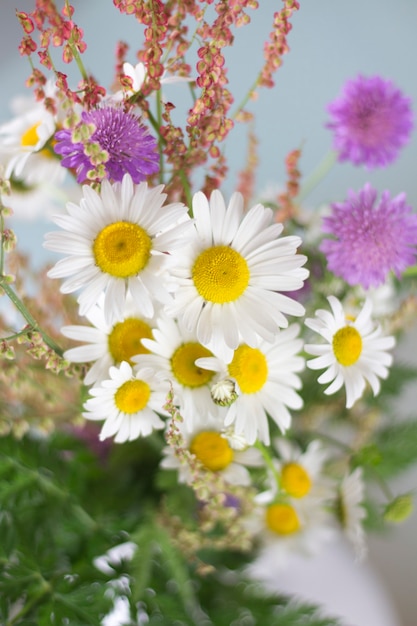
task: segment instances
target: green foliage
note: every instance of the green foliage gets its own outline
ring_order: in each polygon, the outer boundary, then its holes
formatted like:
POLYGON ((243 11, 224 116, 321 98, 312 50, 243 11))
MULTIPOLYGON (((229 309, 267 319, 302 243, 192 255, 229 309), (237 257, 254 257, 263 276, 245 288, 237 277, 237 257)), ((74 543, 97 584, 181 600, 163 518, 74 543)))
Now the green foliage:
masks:
POLYGON ((220 626, 246 624, 255 624, 260 626, 266 624, 273 626, 334 626, 338 624, 337 620, 321 616, 319 611, 316 607, 292 601, 285 597, 265 593, 256 584, 231 579, 228 583, 224 576, 220 581, 218 575, 205 577, 201 582, 200 594, 203 599, 202 605, 207 611, 211 619, 211 623, 220 626))
POLYGON ((372 459, 372 463, 368 463, 373 466, 379 477, 386 479, 394 476, 407 469, 417 461, 417 420, 411 420, 409 421, 393 424, 380 430, 376 434, 372 445, 372 449, 366 448, 360 454, 358 461, 365 464, 365 470, 367 459, 372 459))
POLYGON ((246 624, 256 626, 327 626, 337 626, 340 622, 336 619, 323 616, 317 607, 293 601, 286 597, 264 593, 259 586, 244 580, 231 572, 220 571, 201 577, 193 576, 194 593, 201 604, 186 603, 175 580, 167 578, 167 571, 163 566, 165 555, 161 552, 161 563, 154 562, 154 575, 151 587, 145 590, 142 597, 141 610, 146 610, 149 617, 149 624, 188 626, 242 626, 246 624))
MULTIPOLYGON (((157 490, 152 480, 163 490, 164 481, 156 478, 154 471, 160 450, 159 441, 138 442, 106 451, 106 457, 101 460, 90 447, 75 437, 61 433, 48 438, 25 438, 18 442, 10 437, 0 439, 0 621, 3 626, 99 626, 104 616, 110 611, 113 601, 108 592, 111 581, 121 576, 130 581, 130 592, 113 587, 113 595, 128 593, 131 610, 131 624, 137 623, 141 612, 149 616, 148 624, 225 626, 249 624, 289 626, 333 626, 337 622, 322 617, 315 607, 294 604, 286 598, 266 596, 253 584, 242 581, 241 575, 225 569, 225 565, 237 568, 245 561, 243 555, 210 553, 199 555, 213 565, 223 563, 209 575, 200 576, 173 544, 168 532, 156 523, 153 512, 157 490), (120 562, 105 574, 94 565, 95 559, 126 540, 133 541, 138 546, 131 560, 120 562)), ((176 507, 174 498, 169 505, 176 507)))
POLYGON ((39 626, 72 624, 97 625, 109 609, 110 601, 105 595, 107 579, 94 567, 93 560, 117 542, 116 528, 104 527, 98 519, 93 518, 87 502, 92 501, 90 489, 97 480, 97 463, 87 449, 74 439, 59 437, 51 440, 26 438, 19 442, 7 437, 0 440, 0 595, 0 622, 6 626, 35 623, 39 626))

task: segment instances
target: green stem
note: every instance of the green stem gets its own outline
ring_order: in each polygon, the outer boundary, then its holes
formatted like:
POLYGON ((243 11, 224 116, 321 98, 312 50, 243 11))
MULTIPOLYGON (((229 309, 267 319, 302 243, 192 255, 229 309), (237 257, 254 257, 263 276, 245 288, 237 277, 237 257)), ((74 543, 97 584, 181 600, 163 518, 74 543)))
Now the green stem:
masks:
POLYGON ((402 276, 405 277, 416 277, 417 275, 417 265, 416 265, 409 267, 402 272, 402 276))
POLYGON ((37 594, 36 594, 30 598, 17 614, 6 622, 6 626, 12 626, 15 624, 21 623, 21 619, 30 613, 34 607, 42 601, 44 597, 50 595, 52 589, 49 583, 39 574, 40 581, 41 585, 37 594))
POLYGON ((189 213, 190 217, 193 217, 192 206, 192 197, 190 185, 188 180, 183 170, 182 169, 178 171, 178 174, 180 178, 183 185, 183 189, 186 199, 186 203, 189 209, 189 213))
MULTIPOLYGON (((100 526, 96 520, 79 504, 73 500, 73 496, 71 492, 55 482, 45 474, 26 466, 18 460, 9 456, 5 461, 8 461, 8 467, 26 476, 28 483, 32 482, 39 486, 42 492, 64 505, 68 504, 72 513, 77 519, 86 531, 90 533, 95 533, 99 532, 102 536, 109 538, 112 534, 104 527, 100 526)), ((20 490, 24 487, 24 483, 19 483, 20 490)))
POLYGON ((160 132, 160 124, 158 124, 158 121, 149 109, 146 113, 151 124, 158 136, 158 142, 165 143, 165 141, 160 132))
POLYGON ((271 472, 275 479, 277 485, 279 491, 280 489, 280 476, 278 471, 275 466, 267 448, 259 441, 255 442, 255 446, 261 453, 265 461, 267 466, 271 472))
POLYGON ((12 341, 18 338, 19 337, 24 336, 27 334, 27 330, 25 327, 25 329, 4 337, 2 335, 0 338, 1 341, 12 341))
POLYGON ((336 162, 337 154, 336 152, 330 151, 323 159, 308 177, 303 184, 300 192, 295 199, 295 203, 301 203, 311 192, 324 178, 336 162))
MULTIPOLYGON (((59 593, 55 593, 54 598, 55 602, 59 602, 64 607, 70 610, 77 615, 78 619, 83 620, 81 623, 88 624, 92 624, 93 622, 89 613, 85 611, 83 607, 75 603, 75 601, 68 600, 63 594, 59 593)), ((79 623, 77 619, 78 624, 79 623)))
POLYGON ((4 265, 4 251, 3 240, 4 224, 4 220, 3 215, 1 210, 3 207, 3 205, 0 200, 0 239, 1 237, 0 246, 0 273, 1 277, 3 275, 4 265))
POLYGON ((395 498, 390 488, 387 483, 379 474, 377 470, 370 465, 366 465, 366 471, 370 474, 372 478, 378 486, 383 494, 386 498, 389 503, 395 498))
POLYGON ((82 76, 85 81, 88 81, 88 75, 85 69, 83 64, 79 53, 77 49, 74 45, 71 44, 71 48, 73 56, 73 57, 82 76))
POLYGON ((236 119, 239 114, 243 109, 246 105, 255 91, 259 84, 261 73, 259 73, 259 74, 250 88, 243 99, 237 107, 235 111, 231 117, 233 118, 231 119, 236 119))
POLYGON ((0 286, 14 305, 19 311, 27 322, 33 331, 38 332, 47 346, 53 350, 58 356, 63 357, 63 351, 58 344, 41 329, 39 325, 24 304, 6 281, 3 276, 0 276, 0 286))
POLYGON ((164 181, 164 171, 163 148, 164 142, 161 135, 159 130, 162 125, 162 94, 160 89, 156 95, 157 117, 156 121, 158 125, 158 141, 159 163, 160 170, 159 173, 159 181, 162 185, 164 181))
MULTIPOLYGON (((71 40, 69 41, 71 48, 72 53, 75 61, 83 79, 88 82, 88 75, 82 62, 81 57, 78 50, 75 45, 74 46, 71 40)), ((67 8, 68 15, 71 15, 71 8, 69 0, 65 0, 66 10, 67 8)))

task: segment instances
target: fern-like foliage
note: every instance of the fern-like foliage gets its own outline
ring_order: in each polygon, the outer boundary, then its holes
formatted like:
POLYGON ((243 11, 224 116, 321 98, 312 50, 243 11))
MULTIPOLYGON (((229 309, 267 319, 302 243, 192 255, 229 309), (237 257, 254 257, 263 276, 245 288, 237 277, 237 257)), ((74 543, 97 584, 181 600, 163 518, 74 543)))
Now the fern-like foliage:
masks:
MULTIPOLYGON (((141 614, 146 616, 147 624, 227 626, 247 623, 286 626, 334 626, 337 621, 323 617, 317 608, 294 603, 286 598, 267 596, 251 583, 245 582, 239 574, 225 575, 225 566, 213 568, 212 573, 201 576, 172 542, 168 531, 158 524, 154 514, 156 489, 148 491, 157 445, 149 441, 147 447, 127 445, 123 456, 118 446, 102 463, 87 445, 75 437, 58 434, 50 438, 24 438, 20 442, 6 436, 0 441, 0 623, 5 626, 99 626, 118 595, 125 595, 130 603, 131 624, 137 624, 141 614), (128 539, 138 546, 132 559, 123 560, 104 571, 96 566, 97 558, 128 539), (139 480, 145 466, 149 472, 139 480), (116 584, 123 579, 124 585, 116 584)), ((225 554, 211 556, 211 561, 239 567, 249 556, 225 554)))

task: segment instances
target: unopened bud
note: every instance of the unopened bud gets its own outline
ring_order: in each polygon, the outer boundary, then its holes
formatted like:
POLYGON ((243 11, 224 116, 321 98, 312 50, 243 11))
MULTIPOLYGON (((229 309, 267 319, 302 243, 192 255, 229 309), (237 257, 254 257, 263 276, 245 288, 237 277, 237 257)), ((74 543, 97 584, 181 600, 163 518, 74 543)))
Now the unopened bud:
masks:
POLYGON ((214 403, 220 406, 229 406, 234 403, 238 396, 239 395, 236 388, 236 383, 231 379, 224 379, 213 384, 211 388, 211 396, 214 403))
POLYGON ((413 510, 413 502, 411 494, 403 494, 396 498, 386 506, 384 514, 384 520, 390 522, 396 523, 400 523, 406 520, 411 514, 413 510))

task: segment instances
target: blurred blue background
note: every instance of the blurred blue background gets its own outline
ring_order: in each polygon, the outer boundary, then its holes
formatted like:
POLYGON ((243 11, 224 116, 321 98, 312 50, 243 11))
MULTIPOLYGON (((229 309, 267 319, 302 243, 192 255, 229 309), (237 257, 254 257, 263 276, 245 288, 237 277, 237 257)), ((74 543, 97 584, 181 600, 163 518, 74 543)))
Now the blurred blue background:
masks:
MULTIPOLYGON (((284 158, 290 150, 302 146, 301 171, 306 176, 330 149, 332 137, 326 127, 326 105, 338 95, 345 81, 358 75, 379 75, 392 80, 412 99, 417 109, 417 85, 415 64, 417 56, 417 0, 301 0, 301 9, 293 17, 293 29, 289 36, 290 51, 276 76, 275 90, 259 89, 259 98, 248 107, 256 114, 255 131, 258 138, 259 165, 257 187, 259 193, 269 185, 278 185, 284 181, 284 158)), ((76 22, 84 28, 88 48, 83 62, 101 83, 110 87, 113 77, 115 45, 119 38, 131 44, 130 62, 135 63, 135 53, 142 40, 142 31, 133 18, 120 15, 110 0, 74 0, 76 22)), ((403 626, 414 626, 417 622, 417 518, 416 513, 403 527, 393 530, 389 539, 371 539, 370 559, 393 598, 403 626)), ((410 203, 417 209, 417 130, 395 164, 388 168, 371 172, 345 164, 336 166, 307 199, 308 204, 314 205, 344 199, 348 188, 358 189, 368 181, 381 190, 388 189, 393 196, 405 190, 410 203)), ((280 1, 260 0, 260 10, 251 13, 253 25, 236 31, 236 45, 227 51, 230 86, 238 104, 262 65, 262 45, 270 31, 273 11, 282 7, 280 1)), ((31 11, 35 0, 2 0, 0 7, 1 98, 0 105, 0 123, 10 118, 10 99, 25 92, 24 81, 30 71, 28 61, 18 55, 17 46, 22 34, 14 10, 31 11)), ((237 172, 245 165, 247 126, 237 124, 227 143, 226 155, 231 169, 222 190, 229 196, 237 184, 237 172)), ((35 259, 42 256, 41 243, 45 224, 16 223, 16 230, 23 245, 30 249, 35 259)), ((191 105, 185 85, 173 85, 166 88, 166 97, 178 103, 179 111, 191 105)), ((412 471, 395 483, 394 488, 416 490, 417 471, 412 471)), ((401 409, 405 414, 415 411, 417 392, 412 388, 401 409)), ((367 626, 381 626, 370 622, 367 626)))
MULTIPOLYGON (((307 175, 327 152, 331 144, 331 134, 324 126, 327 119, 326 105, 338 95, 345 81, 360 74, 369 75, 379 74, 392 80, 417 104, 417 85, 415 63, 417 48, 417 0, 366 0, 312 0, 301 3, 301 9, 292 18, 294 27, 289 36, 290 50, 276 76, 276 86, 274 90, 260 89, 258 101, 248 107, 256 114, 255 131, 259 139, 259 154, 258 191, 272 183, 278 184, 284 180, 284 157, 290 150, 303 146, 301 165, 302 173, 307 175)), ((76 20, 84 29, 88 49, 84 55, 84 64, 103 85, 110 86, 114 73, 114 50, 118 39, 123 39, 131 45, 129 61, 135 62, 134 54, 142 40, 142 30, 133 17, 119 14, 110 0, 74 0, 76 20)), ((344 197, 348 187, 358 188, 368 181, 395 194, 405 190, 410 201, 415 205, 417 201, 417 186, 415 180, 417 157, 416 132, 413 140, 402 152, 400 157, 391 167, 371 172, 345 164, 336 166, 310 197, 311 203, 326 202, 344 197)), ((230 85, 236 103, 240 102, 262 65, 262 45, 271 30, 271 15, 282 3, 271 0, 261 0, 259 11, 250 11, 252 26, 236 30, 235 45, 227 50, 230 85)), ((0 11, 2 35, 0 39, 2 91, 0 121, 8 118, 10 97, 24 92, 24 81, 30 70, 26 59, 20 57, 16 50, 21 34, 20 27, 14 16, 16 6, 21 10, 31 10, 34 0, 8 0, 1 3, 0 11)), ((244 166, 247 140, 247 125, 237 124, 227 142, 226 153, 231 169, 223 188, 226 193, 231 193, 236 185, 236 172, 244 166)), ((166 97, 186 111, 191 103, 187 88, 179 84, 165 87, 166 97)))

